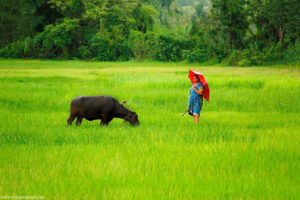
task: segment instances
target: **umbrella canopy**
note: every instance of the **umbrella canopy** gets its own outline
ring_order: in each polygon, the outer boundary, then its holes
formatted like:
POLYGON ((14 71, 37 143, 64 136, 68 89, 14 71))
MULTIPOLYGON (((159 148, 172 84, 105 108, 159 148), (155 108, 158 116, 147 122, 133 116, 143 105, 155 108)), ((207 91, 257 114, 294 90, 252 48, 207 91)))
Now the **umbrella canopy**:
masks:
POLYGON ((199 72, 193 70, 189 70, 189 73, 188 77, 191 81, 193 85, 194 84, 193 80, 193 76, 196 75, 199 77, 201 83, 203 84, 204 88, 204 92, 203 96, 208 102, 209 100, 209 93, 210 93, 208 84, 207 83, 207 82, 204 77, 203 74, 202 74, 199 72))

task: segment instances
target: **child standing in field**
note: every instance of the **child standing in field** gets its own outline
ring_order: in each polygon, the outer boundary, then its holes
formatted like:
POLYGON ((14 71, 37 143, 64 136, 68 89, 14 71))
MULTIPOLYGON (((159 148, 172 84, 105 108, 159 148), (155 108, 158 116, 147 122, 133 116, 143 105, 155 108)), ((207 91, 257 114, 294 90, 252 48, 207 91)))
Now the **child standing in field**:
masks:
POLYGON ((199 77, 195 74, 193 77, 193 81, 194 83, 191 88, 189 92, 190 96, 189 101, 189 114, 193 116, 194 118, 194 123, 198 124, 197 123, 199 122, 200 112, 202 108, 203 104, 203 97, 204 89, 203 85, 200 81, 199 77))

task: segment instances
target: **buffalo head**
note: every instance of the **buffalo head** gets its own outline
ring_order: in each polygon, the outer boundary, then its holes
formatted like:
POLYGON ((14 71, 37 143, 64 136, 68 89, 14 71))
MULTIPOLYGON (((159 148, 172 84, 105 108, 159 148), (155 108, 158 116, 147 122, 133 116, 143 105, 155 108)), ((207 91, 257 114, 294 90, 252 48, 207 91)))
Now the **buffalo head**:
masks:
POLYGON ((140 125, 138 118, 138 115, 134 112, 129 112, 125 117, 124 119, 130 123, 131 125, 136 126, 140 125))

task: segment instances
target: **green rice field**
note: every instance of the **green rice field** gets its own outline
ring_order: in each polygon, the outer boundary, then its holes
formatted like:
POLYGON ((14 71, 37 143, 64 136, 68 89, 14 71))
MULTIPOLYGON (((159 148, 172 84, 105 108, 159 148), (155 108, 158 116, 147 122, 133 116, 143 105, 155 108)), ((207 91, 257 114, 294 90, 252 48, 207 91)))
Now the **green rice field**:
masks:
POLYGON ((45 199, 183 199, 300 199, 300 67, 231 67, 201 66, 193 64, 148 62, 94 62, 72 61, 5 60, 0 60, 0 199, 22 196, 35 196, 45 199), (67 127, 71 99, 81 95, 111 95, 120 101, 127 100, 126 107, 137 112, 141 125, 135 128, 119 119, 114 119, 108 127, 100 127, 100 121, 88 121, 84 119, 80 127, 73 126, 67 127), (199 124, 195 125, 189 115, 181 116, 188 104, 188 93, 192 83, 187 77, 189 68, 202 72, 208 81, 211 93, 209 102, 204 102, 199 124))

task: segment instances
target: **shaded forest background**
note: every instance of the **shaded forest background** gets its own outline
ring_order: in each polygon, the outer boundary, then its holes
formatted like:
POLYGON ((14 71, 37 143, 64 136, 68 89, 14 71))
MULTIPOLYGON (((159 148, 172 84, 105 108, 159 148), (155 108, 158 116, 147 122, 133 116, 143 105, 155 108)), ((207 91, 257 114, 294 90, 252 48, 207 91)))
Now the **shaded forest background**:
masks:
POLYGON ((2 0, 0 4, 0 57, 9 58, 77 59, 107 61, 121 61, 133 59, 142 60, 175 61, 182 61, 214 64, 219 63, 243 66, 288 63, 298 63, 300 59, 300 0, 2 0))

